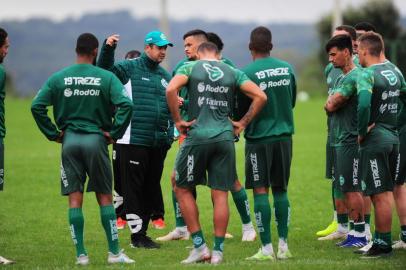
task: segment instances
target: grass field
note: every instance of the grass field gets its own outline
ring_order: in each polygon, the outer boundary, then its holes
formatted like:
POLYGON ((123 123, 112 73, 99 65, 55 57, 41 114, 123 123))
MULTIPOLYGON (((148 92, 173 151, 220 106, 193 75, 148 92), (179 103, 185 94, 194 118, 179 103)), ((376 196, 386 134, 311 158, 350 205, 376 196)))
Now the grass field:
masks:
MULTIPOLYGON (((6 124, 7 128, 5 161, 5 190, 0 193, 0 255, 16 260, 18 264, 0 267, 2 269, 74 269, 75 253, 67 223, 67 200, 60 195, 59 169, 60 159, 60 145, 47 141, 37 128, 31 116, 29 100, 7 99, 6 104, 6 124)), ((253 243, 241 243, 241 225, 237 212, 230 196, 231 217, 228 231, 234 235, 233 239, 225 241, 225 262, 215 269, 388 269, 406 269, 406 251, 396 251, 391 258, 373 261, 362 260, 349 249, 345 250, 335 247, 334 243, 316 241, 315 232, 330 223, 332 214, 330 192, 330 183, 323 179, 324 170, 325 119, 322 107, 322 100, 313 100, 305 103, 299 103, 295 109, 296 133, 293 139, 294 152, 289 191, 292 213, 289 236, 289 247, 295 258, 285 261, 255 263, 244 261, 245 257, 253 255, 260 246, 259 240, 253 243)), ((127 254, 136 260, 136 264, 129 266, 108 266, 106 262, 107 254, 107 245, 99 216, 99 211, 94 194, 86 194, 84 206, 85 222, 85 242, 91 261, 87 269, 116 269, 121 268, 148 269, 189 269, 193 266, 204 270, 213 266, 208 265, 182 266, 179 262, 187 256, 189 251, 186 247, 191 245, 191 241, 177 241, 164 244, 160 250, 142 250, 129 248, 129 230, 120 231, 120 241, 127 254)), ((166 213, 167 229, 160 231, 150 228, 149 233, 154 238, 166 233, 173 228, 174 224, 169 175, 173 167, 177 147, 175 143, 168 155, 162 181, 166 213)), ((201 187, 198 191, 198 202, 200 209, 200 216, 205 236, 211 248, 213 243, 212 234, 213 229, 211 220, 212 212, 211 202, 207 188, 201 187)), ((236 144, 239 176, 243 179, 243 142, 236 144)), ((399 231, 399 223, 394 215, 393 238, 397 239, 399 231)), ((277 249, 277 235, 273 217, 273 247, 277 249)), ((252 193, 248 193, 251 200, 251 212, 253 211, 252 193)))

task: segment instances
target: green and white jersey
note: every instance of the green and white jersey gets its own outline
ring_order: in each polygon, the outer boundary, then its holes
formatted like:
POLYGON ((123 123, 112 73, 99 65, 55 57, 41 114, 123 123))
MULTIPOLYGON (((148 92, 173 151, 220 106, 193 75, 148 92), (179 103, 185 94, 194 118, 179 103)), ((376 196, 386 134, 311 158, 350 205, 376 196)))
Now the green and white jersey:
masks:
POLYGON ((189 102, 187 113, 187 121, 196 120, 188 132, 188 135, 185 141, 185 145, 197 145, 217 142, 220 141, 233 141, 234 137, 232 124, 229 118, 232 113, 235 93, 237 88, 250 79, 242 72, 218 61, 199 60, 188 63, 179 68, 176 74, 188 76, 188 81, 186 88, 188 92, 189 102))
POLYGON ((364 146, 372 146, 380 144, 396 144, 399 142, 397 129, 398 123, 399 101, 399 97, 401 90, 403 96, 405 89, 401 88, 402 81, 398 71, 394 68, 393 64, 383 62, 363 69, 359 76, 357 84, 358 96, 358 134, 362 136, 366 136, 364 146), (367 134, 367 129, 370 124, 375 124, 375 127, 367 134))
POLYGON ((5 108, 4 104, 5 96, 5 90, 6 74, 4 68, 2 64, 0 64, 0 139, 2 139, 4 138, 6 133, 5 122, 5 108))
POLYGON ((330 138, 330 145, 335 147, 337 146, 352 145, 357 144, 357 139, 358 135, 357 128, 357 80, 361 70, 360 68, 356 67, 346 74, 341 74, 338 78, 335 86, 333 90, 334 93, 338 93, 347 98, 346 104, 331 115, 330 138))
POLYGON ((89 64, 75 64, 60 71, 52 75, 42 87, 33 101, 31 109, 34 117, 40 129, 48 139, 55 140, 58 136, 60 130, 68 130, 80 133, 101 133, 101 130, 110 132, 112 138, 116 140, 122 136, 131 119, 132 109, 132 103, 126 94, 123 86, 116 76, 112 73, 89 64), (47 114, 47 106, 53 106, 53 113, 56 125, 53 124, 47 114), (118 107, 114 115, 114 106, 118 107))
MULTIPOLYGON (((294 132, 293 111, 296 99, 296 80, 291 66, 286 62, 276 58, 271 57, 267 57, 256 60, 241 70, 264 91, 268 98, 265 106, 251 122, 247 127, 245 131, 245 139, 250 143, 266 143, 289 139, 294 132)), ((245 96, 239 94, 238 103, 239 116, 246 112, 249 107, 251 100, 245 96)))

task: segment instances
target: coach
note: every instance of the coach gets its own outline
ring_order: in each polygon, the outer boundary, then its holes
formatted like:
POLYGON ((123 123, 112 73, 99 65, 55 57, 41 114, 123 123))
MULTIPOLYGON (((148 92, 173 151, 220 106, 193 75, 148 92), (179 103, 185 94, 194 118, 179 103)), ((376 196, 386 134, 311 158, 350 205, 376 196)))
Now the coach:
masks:
POLYGON ((131 231, 131 241, 132 247, 149 248, 159 248, 159 244, 152 241, 146 234, 152 210, 151 206, 157 204, 152 201, 159 199, 163 210, 163 203, 160 183, 164 162, 167 152, 171 145, 173 137, 173 124, 168 110, 165 93, 167 85, 171 77, 169 73, 159 65, 165 59, 167 46, 173 46, 161 31, 152 31, 146 35, 144 42, 144 52, 137 60, 125 60, 114 64, 114 52, 120 36, 114 35, 108 37, 101 51, 98 65, 113 72, 123 84, 130 81, 132 88, 131 92, 134 108, 133 114, 129 129, 130 133, 124 136, 128 143, 122 145, 121 167, 122 171, 124 209, 127 221, 131 231))

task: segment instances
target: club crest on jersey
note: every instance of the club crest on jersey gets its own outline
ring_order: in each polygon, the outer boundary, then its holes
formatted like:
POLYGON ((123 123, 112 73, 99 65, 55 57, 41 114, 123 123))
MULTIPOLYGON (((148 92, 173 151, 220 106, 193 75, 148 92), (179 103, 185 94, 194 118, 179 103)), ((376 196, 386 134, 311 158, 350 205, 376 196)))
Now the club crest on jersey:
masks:
POLYGON ((397 82, 398 81, 397 77, 394 73, 393 71, 389 70, 383 70, 385 71, 381 71, 381 75, 383 75, 388 81, 391 86, 394 86, 397 82))
POLYGON ((218 67, 214 67, 211 65, 207 63, 204 63, 203 66, 206 71, 209 75, 209 79, 214 82, 219 80, 220 79, 224 77, 224 74, 222 70, 218 67))

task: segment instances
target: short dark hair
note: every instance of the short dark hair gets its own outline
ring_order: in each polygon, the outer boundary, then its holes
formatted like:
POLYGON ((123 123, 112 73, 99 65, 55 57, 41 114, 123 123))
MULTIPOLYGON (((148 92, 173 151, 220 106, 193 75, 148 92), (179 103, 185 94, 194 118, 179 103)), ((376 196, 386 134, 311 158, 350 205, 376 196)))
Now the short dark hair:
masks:
POLYGON ((206 32, 200 29, 193 29, 195 30, 188 31, 188 32, 184 34, 183 39, 184 41, 187 37, 192 36, 198 36, 202 38, 203 38, 206 42, 208 39, 206 32))
POLYGON ((379 57, 382 52, 383 52, 384 48, 384 42, 381 35, 377 33, 373 32, 366 32, 360 36, 358 40, 359 42, 359 47, 363 47, 365 46, 369 52, 370 55, 377 57, 379 57))
POLYGON ((367 32, 371 31, 376 32, 376 27, 372 24, 368 22, 360 22, 358 23, 354 26, 355 30, 362 30, 366 32, 367 32))
POLYGON ((125 59, 131 59, 138 58, 141 54, 141 52, 137 50, 131 50, 127 52, 125 56, 125 59))
POLYGON ((0 47, 4 45, 5 43, 6 38, 8 37, 8 33, 2 28, 0 28, 0 47))
POLYGON ((222 51, 224 47, 224 44, 221 39, 216 33, 212 32, 207 32, 208 41, 213 43, 216 44, 217 47, 219 51, 222 51))
POLYGON ((93 34, 89 33, 83 33, 78 37, 76 47, 76 53, 82 55, 91 55, 94 50, 98 48, 99 44, 97 39, 93 34))
POLYGON ((326 52, 329 53, 329 52, 332 48, 337 47, 338 50, 343 51, 344 49, 348 49, 351 55, 353 52, 352 41, 349 35, 338 35, 333 37, 327 42, 327 43, 325 47, 326 52))
POLYGON ((272 35, 271 31, 267 28, 263 26, 259 26, 252 30, 250 35, 250 39, 249 48, 250 50, 262 53, 268 53, 272 50, 273 46, 272 41, 272 35))
POLYGON ((216 54, 220 53, 219 52, 218 46, 212 42, 202 42, 204 43, 200 44, 197 50, 197 52, 201 52, 205 51, 212 52, 216 54))
POLYGON ((357 39, 356 32, 355 28, 349 25, 341 25, 337 27, 336 26, 335 30, 342 31, 343 31, 347 32, 353 41, 355 41, 357 39))

